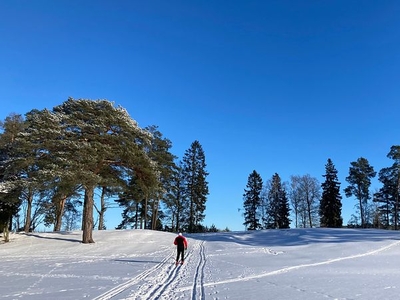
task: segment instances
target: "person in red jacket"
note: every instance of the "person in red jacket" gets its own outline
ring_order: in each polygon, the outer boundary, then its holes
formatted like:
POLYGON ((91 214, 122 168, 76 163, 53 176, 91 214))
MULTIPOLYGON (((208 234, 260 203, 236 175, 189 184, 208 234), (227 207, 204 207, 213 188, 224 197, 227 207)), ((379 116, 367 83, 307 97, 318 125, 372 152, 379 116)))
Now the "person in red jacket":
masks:
POLYGON ((184 261, 184 251, 187 250, 188 245, 187 240, 182 234, 183 233, 179 233, 177 237, 175 238, 174 243, 177 247, 177 251, 176 264, 177 264, 180 262, 182 265, 184 261), (181 260, 178 259, 181 257, 181 260))

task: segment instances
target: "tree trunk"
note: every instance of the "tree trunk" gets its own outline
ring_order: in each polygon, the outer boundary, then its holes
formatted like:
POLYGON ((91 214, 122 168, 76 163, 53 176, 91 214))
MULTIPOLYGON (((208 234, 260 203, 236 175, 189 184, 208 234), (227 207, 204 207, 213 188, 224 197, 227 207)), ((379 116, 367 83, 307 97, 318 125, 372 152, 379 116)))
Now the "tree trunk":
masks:
POLYGON ((148 213, 147 209, 148 203, 148 199, 147 194, 145 198, 144 214, 144 229, 147 229, 147 213, 148 213))
POLYGON ((310 228, 313 228, 312 220, 311 205, 311 199, 310 201, 308 194, 307 197, 307 204, 308 212, 309 224, 310 228))
POLYGON ((139 217, 138 219, 139 211, 139 202, 136 202, 136 206, 135 219, 135 229, 138 229, 138 225, 139 217))
POLYGON ((61 230, 62 223, 62 219, 65 205, 67 197, 66 196, 62 196, 60 200, 56 203, 56 217, 55 221, 54 230, 55 232, 61 230))
POLYGON ((31 221, 32 205, 33 197, 29 190, 29 193, 27 199, 27 208, 25 221, 24 232, 28 233, 30 230, 31 221))
POLYGON ((84 205, 83 209, 82 226, 83 235, 82 236, 82 243, 94 243, 94 241, 92 237, 93 227, 93 212, 94 198, 93 200, 94 192, 94 187, 85 187, 84 205))
MULTIPOLYGON (((10 216, 8 223, 8 230, 11 231, 12 231, 12 226, 13 216, 10 216)), ((18 227, 15 228, 18 230, 18 227)))
POLYGON ((156 230, 157 224, 156 226, 157 222, 158 214, 158 209, 159 205, 158 204, 158 200, 154 200, 153 205, 152 212, 153 210, 152 215, 152 228, 150 229, 155 230, 156 230))
POLYGON ((0 226, 0 230, 1 228, 3 232, 3 238, 5 243, 9 242, 9 223, 8 220, 5 224, 4 222, 4 227, 2 226, 0 226))
POLYGON ((106 189, 104 186, 102 189, 102 192, 100 200, 101 201, 99 215, 99 219, 98 230, 103 230, 104 228, 104 216, 107 209, 105 201, 105 197, 106 189))

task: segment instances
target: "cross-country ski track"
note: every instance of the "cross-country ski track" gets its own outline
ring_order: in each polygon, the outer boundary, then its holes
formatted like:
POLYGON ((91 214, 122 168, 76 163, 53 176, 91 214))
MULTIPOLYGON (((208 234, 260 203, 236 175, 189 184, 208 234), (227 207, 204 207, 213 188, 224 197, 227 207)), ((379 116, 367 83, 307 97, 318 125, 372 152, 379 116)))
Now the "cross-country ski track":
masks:
MULTIPOLYGON (((245 275, 230 279, 217 281, 205 282, 206 273, 211 274, 211 266, 207 265, 207 242, 199 240, 191 240, 192 248, 187 252, 186 257, 185 264, 176 266, 174 263, 175 251, 172 252, 167 256, 158 264, 131 279, 126 282, 115 287, 94 299, 97 300, 120 299, 128 300, 159 299, 167 300, 180 299, 205 300, 207 297, 205 290, 206 287, 214 287, 225 284, 233 284, 239 282, 257 279, 270 276, 277 276, 281 274, 305 268, 310 268, 373 255, 399 245, 400 240, 373 250, 353 255, 345 256, 307 264, 300 264, 258 274, 245 275), (122 292, 129 292, 129 295, 123 298, 119 297, 122 292)), ((265 248, 263 252, 273 255, 278 255, 284 253, 265 248)))
POLYGON ((151 268, 134 277, 126 282, 117 286, 97 297, 93 300, 123 299, 118 297, 123 292, 131 291, 125 299, 129 300, 150 299, 176 299, 176 294, 178 286, 183 282, 188 282, 188 278, 193 277, 191 287, 180 288, 180 292, 186 294, 185 291, 190 291, 190 299, 194 300, 199 299, 205 299, 204 288, 204 276, 206 263, 205 242, 196 240, 189 251, 187 251, 184 265, 175 265, 175 251, 172 252, 159 263, 151 268))
POLYGON ((0 300, 51 300, 55 299, 72 300, 237 300, 247 299, 284 300, 373 300, 378 299, 397 300, 399 293, 400 235, 398 231, 359 229, 338 229, 317 228, 313 229, 298 229, 186 234, 189 246, 185 254, 184 265, 175 265, 176 249, 173 243, 177 233, 141 230, 94 231, 95 244, 84 244, 80 242, 82 232, 76 232, 13 234, 10 243, 0 243, 0 254, 2 261, 0 280, 3 284, 0 300))

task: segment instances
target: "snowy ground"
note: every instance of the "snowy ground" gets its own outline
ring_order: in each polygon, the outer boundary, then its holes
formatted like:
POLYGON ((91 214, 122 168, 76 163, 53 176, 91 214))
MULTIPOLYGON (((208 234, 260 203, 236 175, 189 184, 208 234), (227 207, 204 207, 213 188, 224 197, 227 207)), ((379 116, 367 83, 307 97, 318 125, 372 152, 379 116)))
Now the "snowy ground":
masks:
POLYGON ((172 244, 176 234, 143 230, 105 231, 94 231, 95 244, 81 244, 81 232, 13 234, 9 244, 0 243, 1 266, 0 271, 0 299, 98 299, 167 299, 282 299, 400 299, 400 233, 393 231, 346 229, 292 229, 251 232, 237 232, 187 235, 189 245, 185 265, 175 267, 175 249, 172 244))

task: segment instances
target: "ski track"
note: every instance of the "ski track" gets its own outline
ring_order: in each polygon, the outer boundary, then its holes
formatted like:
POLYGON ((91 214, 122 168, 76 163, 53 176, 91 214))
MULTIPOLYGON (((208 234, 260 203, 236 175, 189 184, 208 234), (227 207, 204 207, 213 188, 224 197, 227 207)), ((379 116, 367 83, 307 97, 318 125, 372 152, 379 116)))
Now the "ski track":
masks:
POLYGON ((98 296, 93 299, 94 300, 107 300, 112 298, 119 294, 135 285, 148 277, 152 274, 154 273, 158 274, 160 270, 161 268, 161 270, 165 269, 165 266, 169 267, 168 266, 168 262, 172 257, 172 252, 171 254, 167 256, 158 264, 127 281, 98 296))
POLYGON ((201 299, 205 299, 204 286, 204 270, 206 262, 206 258, 204 245, 204 241, 199 244, 199 259, 194 276, 191 299, 193 300, 198 299, 203 300, 201 299))
POLYGON ((204 281, 204 271, 206 264, 205 241, 193 241, 193 245, 187 253, 185 259, 185 264, 176 266, 174 257, 176 253, 174 251, 167 256, 158 264, 123 283, 96 297, 92 300, 106 300, 111 299, 124 292, 131 290, 131 293, 124 300, 139 300, 143 299, 154 300, 169 300, 176 299, 176 291, 183 289, 178 289, 178 286, 188 274, 193 274, 191 287, 184 290, 191 290, 190 300, 205 300, 204 281))
POLYGON ((144 299, 151 300, 169 300, 176 299, 177 293, 181 293, 190 292, 190 297, 188 293, 185 299, 198 300, 206 300, 205 287, 239 282, 281 274, 304 268, 320 266, 346 260, 360 258, 378 253, 400 244, 400 240, 390 244, 368 252, 332 259, 324 261, 287 267, 266 273, 257 274, 213 282, 206 283, 204 278, 207 259, 205 247, 205 241, 193 241, 193 245, 186 255, 185 264, 181 265, 175 266, 174 261, 175 251, 164 258, 162 262, 145 271, 124 283, 117 286, 92 300, 107 300, 131 289, 136 285, 140 286, 123 300, 140 300, 144 299), (192 283, 186 286, 179 286, 186 278, 188 274, 193 274, 192 283))
MULTIPOLYGON (((400 241, 398 241, 393 243, 379 248, 371 251, 359 254, 343 257, 341 257, 324 261, 315 263, 298 265, 284 268, 266 273, 257 274, 244 277, 230 279, 216 282, 204 283, 203 286, 205 287, 238 282, 251 280, 252 279, 256 279, 286 273, 291 271, 309 267, 312 267, 329 264, 336 262, 352 259, 363 257, 375 254, 386 250, 390 248, 400 244, 400 241)), ((179 292, 187 291, 191 289, 191 287, 184 287, 177 290, 179 292)))

